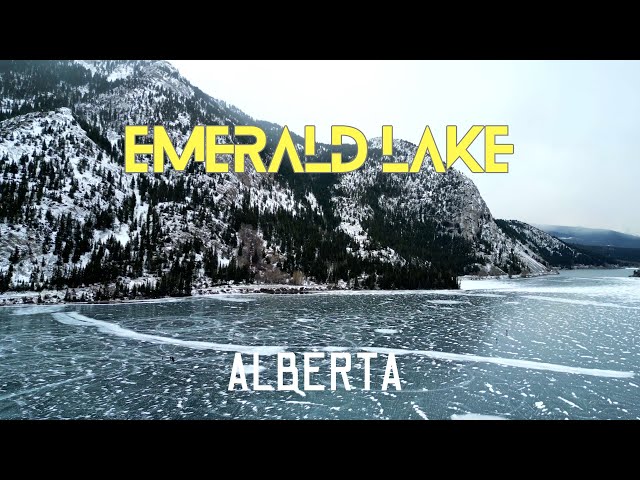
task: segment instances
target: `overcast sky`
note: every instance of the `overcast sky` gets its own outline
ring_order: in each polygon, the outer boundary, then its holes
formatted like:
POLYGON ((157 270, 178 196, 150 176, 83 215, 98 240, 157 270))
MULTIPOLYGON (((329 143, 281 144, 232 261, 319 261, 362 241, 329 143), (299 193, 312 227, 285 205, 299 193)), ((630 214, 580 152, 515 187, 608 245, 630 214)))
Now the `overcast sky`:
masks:
MULTIPOLYGON (((381 125, 394 125, 394 137, 418 143, 426 125, 431 126, 441 153, 445 155, 445 125, 458 125, 459 136, 472 125, 509 125, 509 136, 499 141, 515 144, 515 155, 497 157, 510 162, 509 174, 472 174, 459 161, 456 166, 474 181, 495 217, 520 219, 526 222, 614 229, 628 233, 640 234, 640 159, 638 155, 638 123, 640 119, 640 62, 550 61, 184 61, 171 61, 187 79, 210 95, 234 105, 253 117, 285 125, 301 135, 305 124, 316 124, 318 140, 329 143, 331 125, 349 125, 359 128, 369 138, 381 135, 381 125)), ((472 151, 481 164, 484 157, 482 139, 472 151)))

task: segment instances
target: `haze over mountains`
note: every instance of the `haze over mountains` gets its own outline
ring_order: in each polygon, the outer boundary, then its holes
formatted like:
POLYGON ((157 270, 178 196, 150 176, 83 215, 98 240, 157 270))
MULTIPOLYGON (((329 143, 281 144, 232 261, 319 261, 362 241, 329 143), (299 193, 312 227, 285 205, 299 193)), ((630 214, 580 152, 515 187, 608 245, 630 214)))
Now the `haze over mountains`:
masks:
POLYGON ((560 239, 564 242, 593 256, 601 258, 605 263, 637 265, 640 263, 640 237, 611 230, 580 227, 559 226, 549 225, 541 225, 539 228, 560 239))
POLYGON ((540 229, 568 243, 593 246, 609 246, 625 248, 640 248, 640 236, 623 233, 611 230, 580 227, 549 225, 535 225, 540 229))

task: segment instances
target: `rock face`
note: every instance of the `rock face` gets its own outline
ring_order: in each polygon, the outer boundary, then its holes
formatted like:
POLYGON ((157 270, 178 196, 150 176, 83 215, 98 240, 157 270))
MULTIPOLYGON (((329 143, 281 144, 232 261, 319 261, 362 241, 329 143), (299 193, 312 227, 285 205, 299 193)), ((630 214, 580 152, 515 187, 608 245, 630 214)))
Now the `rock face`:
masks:
MULTIPOLYGON (((500 229, 471 179, 455 170, 438 175, 427 157, 419 174, 382 174, 380 138, 370 140, 368 157, 362 169, 346 174, 295 175, 284 167, 278 175, 257 174, 248 161, 245 174, 205 174, 201 164, 191 163, 185 172, 168 171, 162 174, 125 174, 123 166, 123 136, 125 124, 164 125, 175 145, 183 145, 195 124, 260 125, 270 138, 262 158, 269 163, 282 127, 258 120, 194 88, 170 63, 158 61, 36 61, 30 62, 0 62, 0 141, 0 289, 78 288, 99 283, 105 295, 130 293, 133 287, 149 295, 150 289, 159 289, 158 294, 189 294, 192 287, 231 281, 342 283, 384 288, 453 287, 458 274, 523 269, 535 274, 545 272, 553 262, 536 247, 538 240, 529 235, 525 241, 500 229)), ((407 141, 394 141, 395 161, 412 160, 417 147, 407 141)), ((318 144, 316 161, 330 161, 331 146, 318 144)), ((302 138, 293 135, 298 148, 302 153, 302 138)), ((533 228, 519 223, 512 228, 533 228)))

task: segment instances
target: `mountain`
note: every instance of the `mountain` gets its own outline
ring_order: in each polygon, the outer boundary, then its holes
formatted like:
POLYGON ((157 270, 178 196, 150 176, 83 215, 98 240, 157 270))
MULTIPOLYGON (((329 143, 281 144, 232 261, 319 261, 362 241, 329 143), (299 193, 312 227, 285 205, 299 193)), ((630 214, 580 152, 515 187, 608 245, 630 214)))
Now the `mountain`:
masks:
MULTIPOLYGON (((269 138, 261 157, 269 164, 282 128, 274 123, 257 120, 223 101, 212 98, 189 83, 171 64, 161 61, 1 61, 0 72, 0 290, 80 289, 89 298, 184 295, 225 282, 312 283, 371 288, 457 288, 457 276, 465 273, 548 272, 551 264, 537 249, 500 229, 472 181, 456 170, 436 174, 427 157, 419 174, 382 174, 380 138, 369 140, 369 155, 362 169, 345 174, 294 174, 286 160, 278 174, 259 174, 248 161, 246 173, 206 174, 201 163, 190 162, 185 172, 124 174, 123 147, 124 126, 130 124, 163 125, 176 145, 184 145, 194 125, 259 125, 269 138)), ((398 139, 393 143, 396 161, 414 157, 417 146, 398 139)), ((314 161, 329 162, 332 146, 319 144, 314 161)), ((303 139, 294 133, 294 143, 303 157, 303 139)), ((343 146, 343 155, 354 155, 353 146, 343 146)))
POLYGON ((497 219, 495 223, 511 238, 526 246, 527 253, 554 267, 572 268, 579 265, 584 266, 603 266, 611 262, 594 252, 587 252, 582 248, 570 245, 561 240, 538 228, 520 221, 514 220, 505 220, 497 219))
POLYGON ((592 246, 630 248, 640 248, 640 236, 631 235, 611 230, 580 227, 576 227, 549 225, 537 225, 538 228, 568 243, 581 245, 592 246))
POLYGON ((596 260, 596 265, 600 264, 633 265, 640 265, 640 237, 611 230, 561 226, 541 225, 537 227, 560 239, 574 249, 580 251, 596 260))

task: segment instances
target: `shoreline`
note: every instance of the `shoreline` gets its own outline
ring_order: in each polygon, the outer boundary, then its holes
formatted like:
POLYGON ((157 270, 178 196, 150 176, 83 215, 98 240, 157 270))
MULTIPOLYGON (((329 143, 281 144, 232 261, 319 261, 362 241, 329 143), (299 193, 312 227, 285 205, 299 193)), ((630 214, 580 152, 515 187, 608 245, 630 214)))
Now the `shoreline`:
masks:
MULTIPOLYGON (((293 285, 283 284, 227 284, 211 287, 194 287, 191 295, 175 297, 170 296, 154 298, 128 298, 93 301, 72 301, 64 300, 68 290, 44 290, 40 292, 30 291, 8 291, 0 295, 0 307, 6 307, 66 305, 111 305, 174 302, 190 299, 203 298, 231 295, 235 296, 260 294, 269 295, 294 295, 343 293, 348 294, 377 294, 386 293, 391 294, 415 292, 423 292, 449 294, 462 291, 464 289, 418 289, 414 290, 400 289, 378 289, 372 290, 347 288, 341 285, 327 284, 293 285)), ((467 281, 480 282, 488 280, 522 280, 560 274, 564 271, 579 270, 575 269, 555 269, 549 272, 530 274, 524 277, 520 275, 514 275, 510 278, 506 275, 465 275, 457 278, 461 281, 467 281)), ((627 267, 609 268, 597 268, 592 267, 578 269, 595 270, 625 269, 627 267)), ((72 289, 79 293, 89 291, 91 287, 72 289)))
POLYGON ((255 295, 293 295, 326 294, 338 293, 347 295, 368 294, 402 294, 414 292, 449 295, 463 290, 459 289, 418 289, 414 290, 400 289, 377 290, 345 288, 337 287, 333 285, 315 285, 295 286, 280 284, 269 285, 259 284, 251 285, 226 285, 217 287, 201 288, 194 288, 190 296, 148 298, 122 299, 115 299, 95 301, 71 301, 65 300, 66 290, 49 290, 41 292, 26 291, 22 292, 6 292, 0 296, 0 307, 30 307, 64 305, 116 305, 176 302, 201 298, 212 298, 230 296, 255 295), (38 298, 42 298, 42 302, 38 303, 38 298))
POLYGON ((524 276, 520 274, 514 274, 510 278, 508 274, 496 275, 466 275, 458 277, 459 280, 480 281, 489 280, 498 280, 507 279, 507 280, 536 278, 546 276, 555 275, 559 275, 561 270, 559 269, 555 269, 548 272, 534 273, 530 273, 524 276))
MULTIPOLYGON (((213 287, 194 288, 191 295, 177 296, 169 296, 153 298, 130 298, 90 301, 73 301, 65 300, 67 290, 44 290, 40 292, 30 291, 8 291, 0 295, 0 307, 5 307, 67 305, 112 305, 169 302, 175 302, 187 299, 202 298, 229 295, 263 294, 272 295, 294 295, 318 293, 323 292, 348 291, 353 289, 342 288, 331 285, 309 285, 297 286, 282 284, 267 285, 263 284, 234 285, 230 284, 213 287)), ((90 287, 70 289, 79 292, 86 292, 90 287)))

